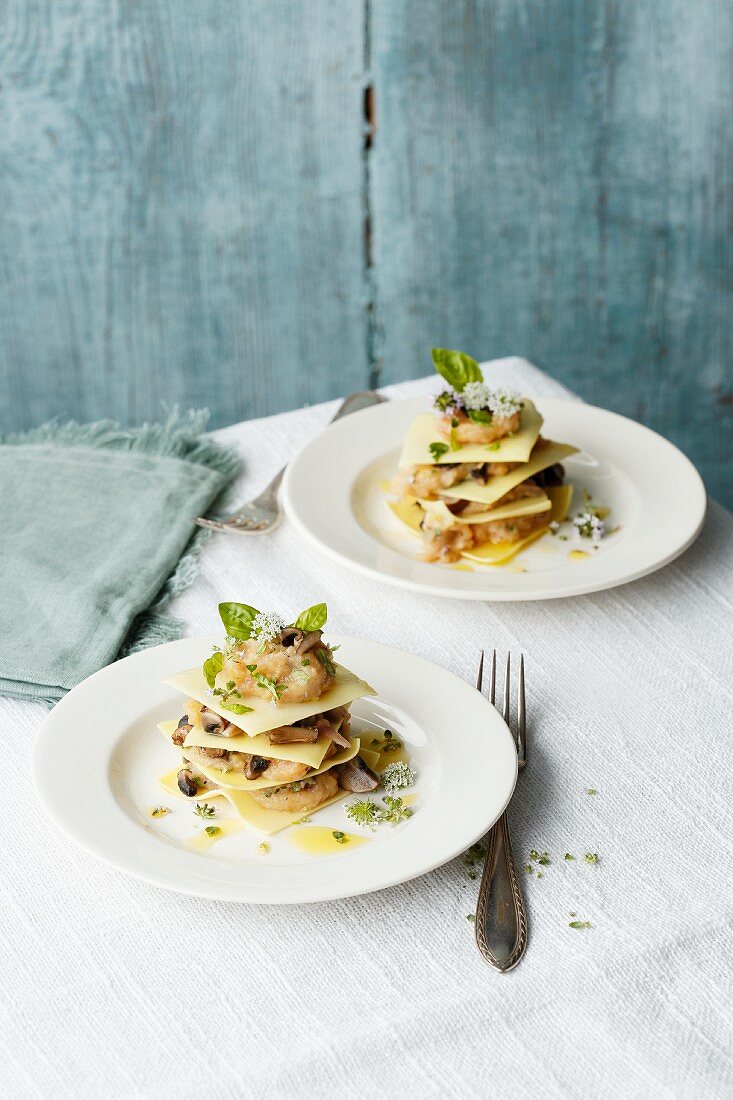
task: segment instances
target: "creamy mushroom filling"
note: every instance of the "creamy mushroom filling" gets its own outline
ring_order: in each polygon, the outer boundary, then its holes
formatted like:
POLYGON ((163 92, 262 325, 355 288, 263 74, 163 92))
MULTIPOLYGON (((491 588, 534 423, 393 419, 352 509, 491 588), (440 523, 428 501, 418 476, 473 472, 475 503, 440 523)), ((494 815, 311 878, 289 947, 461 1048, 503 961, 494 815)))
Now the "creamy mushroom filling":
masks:
POLYGON ((503 416, 492 415, 488 410, 474 410, 454 409, 447 414, 438 418, 438 429, 443 438, 458 445, 477 444, 487 444, 503 439, 519 430, 521 423, 521 408, 503 416), (482 411, 484 419, 480 420, 474 419, 477 411, 482 411))
MULTIPOLYGON (((333 796, 339 788, 351 793, 371 792, 379 786, 379 778, 358 755, 351 760, 316 774, 311 774, 313 769, 287 761, 266 761, 262 758, 251 758, 265 762, 268 767, 250 776, 255 779, 272 768, 274 781, 272 786, 250 791, 251 796, 264 808, 285 810, 312 809, 321 802, 333 796)), ((178 772, 178 787, 186 797, 194 797, 203 789, 215 789, 216 785, 203 775, 196 766, 195 750, 187 749, 191 756, 184 757, 182 769, 178 772)), ((327 751, 324 760, 335 754, 336 746, 332 744, 327 751)))
MULTIPOLYGON (((547 525, 549 513, 543 512, 478 523, 462 523, 448 524, 434 519, 426 512, 421 523, 423 561, 450 563, 457 562, 465 552, 484 544, 515 543, 547 525)), ((538 475, 512 489, 495 503, 494 507, 542 495, 544 490, 537 483, 538 475)), ((449 510, 458 517, 478 515, 487 510, 484 504, 445 497, 445 502, 449 510)), ((542 472, 544 486, 562 484, 564 473, 563 467, 559 465, 542 472)))
MULTIPOLYGON (((350 728, 350 714, 348 706, 342 705, 297 721, 291 725, 277 727, 267 732, 271 744, 298 743, 314 743, 321 736, 325 735, 343 747, 347 746, 347 738, 350 728)), ((173 743, 179 746, 183 745, 189 732, 194 729, 201 729, 206 733, 227 738, 240 735, 243 730, 210 711, 207 707, 192 699, 187 699, 186 712, 179 721, 178 726, 172 737, 173 743)))
POLYGON ((317 699, 334 685, 336 674, 333 652, 323 638, 321 629, 306 631, 294 626, 282 628, 275 637, 253 637, 243 640, 228 639, 222 653, 221 671, 217 682, 227 686, 214 688, 215 693, 224 691, 239 701, 251 696, 276 702, 305 702, 317 699))
MULTIPOLYGON (((262 755, 229 750, 224 736, 220 747, 185 746, 186 759, 191 763, 219 771, 242 773, 246 779, 261 778, 266 772, 268 778, 272 777, 274 783, 282 780, 299 781, 312 770, 306 765, 293 761, 269 758, 262 755)), ((341 706, 307 718, 288 726, 269 731, 271 744, 315 742, 323 735, 331 739, 322 760, 327 760, 341 749, 349 746, 350 714, 348 706, 341 706)), ((182 749, 188 733, 195 727, 206 728, 201 721, 200 705, 189 699, 186 714, 182 716, 176 729, 171 736, 173 743, 182 749)))
POLYGON ((426 465, 416 465, 400 471, 392 483, 392 491, 400 496, 408 495, 423 499, 440 499, 440 493, 469 478, 480 484, 486 484, 489 478, 495 476, 503 476, 520 463, 481 462, 483 463, 465 463, 426 465))

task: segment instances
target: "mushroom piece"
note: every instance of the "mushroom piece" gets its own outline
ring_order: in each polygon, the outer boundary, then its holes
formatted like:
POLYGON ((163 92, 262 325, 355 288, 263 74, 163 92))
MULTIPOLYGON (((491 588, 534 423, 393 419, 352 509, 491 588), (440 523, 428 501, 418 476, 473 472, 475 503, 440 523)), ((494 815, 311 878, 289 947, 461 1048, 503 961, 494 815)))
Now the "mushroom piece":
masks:
POLYGON ((178 724, 176 730, 172 733, 171 738, 172 742, 179 747, 183 745, 188 734, 193 728, 188 719, 188 715, 183 715, 178 724))
POLYGON ((196 795, 198 790, 198 785, 192 772, 189 769, 185 768, 178 772, 177 780, 177 784, 180 791, 187 797, 192 797, 196 795))
POLYGON ((318 646, 325 647, 322 641, 322 630, 310 631, 304 634, 296 646, 296 652, 301 656, 306 654, 318 646))
POLYGON ((531 479, 535 484, 541 488, 553 487, 563 484, 565 473, 564 467, 559 462, 533 475, 531 479))
POLYGON ((304 632, 295 626, 284 627, 279 636, 279 643, 285 647, 295 646, 297 650, 299 643, 304 639, 304 632))
POLYGON ((352 793, 361 793, 375 790, 380 782, 377 777, 358 755, 351 760, 337 767, 339 786, 352 793))
POLYGON ((317 730, 318 734, 327 736, 337 745, 343 748, 348 748, 351 742, 326 719, 321 717, 316 721, 317 730))
POLYGON ((230 723, 214 712, 204 707, 200 713, 201 720, 204 731, 209 734, 223 735, 227 735, 226 731, 230 728, 230 723))
POLYGON ((179 747, 183 745, 186 739, 187 734, 193 728, 189 725, 184 726, 180 726, 172 733, 171 738, 172 742, 179 747))
POLYGON ((264 771, 269 767, 270 763, 269 759, 257 755, 241 754, 245 757, 244 772, 244 777, 250 780, 259 778, 264 771))
POLYGON ((279 727, 268 732, 268 736, 271 744, 304 743, 315 743, 320 735, 318 729, 310 726, 303 726, 303 727, 291 725, 279 727))
POLYGON ((197 750, 205 757, 211 759, 221 759, 229 756, 229 752, 225 749, 221 748, 201 747, 197 750))

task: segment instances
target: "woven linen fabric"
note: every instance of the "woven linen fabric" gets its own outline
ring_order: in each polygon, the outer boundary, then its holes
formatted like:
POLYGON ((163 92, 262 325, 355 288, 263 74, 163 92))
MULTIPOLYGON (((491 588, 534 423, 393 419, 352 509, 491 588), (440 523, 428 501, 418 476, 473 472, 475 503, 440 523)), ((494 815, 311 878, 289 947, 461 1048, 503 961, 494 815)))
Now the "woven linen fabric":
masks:
POLYGON ((193 577, 195 545, 191 516, 203 514, 238 470, 236 455, 199 435, 207 414, 194 412, 181 417, 174 411, 164 424, 124 430, 109 422, 86 425, 49 425, 21 436, 0 438, 0 562, 3 580, 0 608, 0 694, 52 701, 115 658, 123 647, 128 651, 178 636, 178 625, 160 613, 167 600, 193 577))
MULTIPOLYGON (((733 957, 730 762, 733 516, 712 504, 700 539, 682 557, 655 575, 606 593, 543 603, 486 604, 434 599, 371 582, 312 551, 286 522, 264 538, 215 537, 206 547, 196 582, 171 605, 192 635, 218 631, 217 600, 234 598, 286 612, 327 598, 333 630, 373 638, 422 654, 472 680, 480 645, 526 654, 531 756, 509 810, 515 853, 521 867, 531 847, 550 852, 542 878, 523 876, 530 921, 529 951, 515 972, 498 976, 477 954, 470 922, 479 887, 459 858, 429 875, 382 892, 309 907, 256 907, 186 898, 128 879, 64 839, 34 803, 29 752, 44 711, 39 705, 0 699, 7 795, 0 822, 4 868, 0 909, 3 986, 0 1021, 4 1092, 8 1097, 64 1100, 222 1098, 278 1100, 536 1098, 540 1100, 708 1100, 733 1094, 731 963, 733 957), (570 929, 571 913, 593 924, 588 931, 570 929), (584 852, 599 853, 596 866, 584 862, 584 852)), ((228 428, 215 437, 238 448, 248 471, 237 487, 242 500, 260 489, 288 456, 326 425, 335 408, 329 404, 228 428)), ((491 375, 539 397, 564 393, 529 364, 512 359, 492 367, 491 375)), ((391 397, 434 391, 434 379, 388 389, 391 397)))

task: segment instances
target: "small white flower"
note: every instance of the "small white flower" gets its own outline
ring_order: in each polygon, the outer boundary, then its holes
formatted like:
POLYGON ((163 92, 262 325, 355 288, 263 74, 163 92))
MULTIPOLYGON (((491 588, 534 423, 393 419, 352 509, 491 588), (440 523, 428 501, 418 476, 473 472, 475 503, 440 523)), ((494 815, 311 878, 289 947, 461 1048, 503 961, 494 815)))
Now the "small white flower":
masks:
POLYGON ((507 387, 499 387, 489 392, 487 404, 492 414, 499 419, 505 419, 511 417, 521 410, 522 406, 522 400, 521 396, 518 392, 507 387))
POLYGON ((251 635, 256 637, 263 642, 271 640, 278 636, 284 628, 286 624, 276 613, 270 612, 259 612, 252 621, 251 635))
POLYGON ((391 792, 406 788, 413 786, 416 778, 416 772, 403 762, 393 762, 386 767, 382 772, 380 777, 385 789, 391 792))
POLYGON ((605 522, 593 513, 587 511, 578 515, 573 519, 573 523, 581 537, 590 538, 595 543, 600 542, 605 534, 605 522))
POLYGON ((556 521, 551 521, 548 526, 550 531, 554 534, 559 530, 559 523, 556 521))
POLYGON ((488 386, 482 382, 470 382, 465 385, 461 395, 465 409, 476 410, 483 409, 488 406, 491 392, 488 386))

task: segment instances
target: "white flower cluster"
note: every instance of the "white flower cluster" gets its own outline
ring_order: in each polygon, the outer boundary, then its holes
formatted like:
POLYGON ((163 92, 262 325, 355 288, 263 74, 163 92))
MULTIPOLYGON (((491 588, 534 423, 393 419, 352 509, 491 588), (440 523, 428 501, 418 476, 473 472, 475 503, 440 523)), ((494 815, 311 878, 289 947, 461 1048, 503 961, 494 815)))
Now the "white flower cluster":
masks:
POLYGON ((602 519, 593 513, 589 512, 585 512, 578 515, 573 519, 573 523, 581 537, 587 538, 591 538, 594 543, 599 543, 605 535, 605 525, 602 519))
POLYGON ((466 409, 475 410, 483 409, 488 407, 491 394, 490 388, 484 382, 470 382, 465 385, 461 395, 463 403, 466 409))
POLYGON ((416 778, 416 772, 403 762, 393 762, 386 767, 381 773, 380 777, 385 789, 391 792, 413 786, 416 778))
POLYGON ((255 636, 261 641, 266 641, 271 640, 278 636, 284 628, 286 624, 276 613, 270 612, 259 612, 252 621, 251 631, 253 636, 255 636))
POLYGON ((499 387, 492 389, 482 381, 467 383, 461 395, 463 404, 467 410, 489 409, 493 415, 500 419, 509 418, 521 409, 522 405, 521 395, 508 387, 499 387))
POLYGON ((510 418, 522 409, 522 399, 519 393, 507 387, 498 387, 490 392, 488 403, 489 408, 492 414, 499 419, 510 418))

